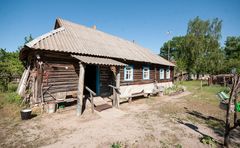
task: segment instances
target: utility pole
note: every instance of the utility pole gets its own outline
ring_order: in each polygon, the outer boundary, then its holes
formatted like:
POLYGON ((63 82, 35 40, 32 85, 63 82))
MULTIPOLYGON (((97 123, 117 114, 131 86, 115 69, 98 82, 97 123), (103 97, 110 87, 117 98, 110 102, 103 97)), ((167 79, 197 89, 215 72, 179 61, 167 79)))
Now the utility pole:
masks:
MULTIPOLYGON (((170 39, 168 42, 168 62, 170 59, 170 39)), ((167 35, 169 36, 169 40, 170 38, 171 31, 167 31, 167 35)))

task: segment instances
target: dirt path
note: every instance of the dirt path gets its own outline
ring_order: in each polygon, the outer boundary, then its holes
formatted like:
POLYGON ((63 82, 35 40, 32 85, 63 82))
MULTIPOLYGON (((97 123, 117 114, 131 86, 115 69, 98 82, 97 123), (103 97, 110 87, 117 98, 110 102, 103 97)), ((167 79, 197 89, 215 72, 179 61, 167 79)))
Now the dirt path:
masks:
POLYGON ((120 142, 124 147, 175 147, 179 146, 186 147, 207 147, 207 145, 202 144, 199 140, 203 133, 211 136, 220 141, 222 140, 213 130, 198 123, 194 123, 189 120, 185 120, 184 107, 187 104, 184 96, 190 95, 189 91, 177 96, 169 97, 158 97, 147 99, 142 99, 136 100, 129 104, 130 103, 121 104, 120 110, 114 109, 110 109, 99 113, 91 114, 89 109, 86 111, 81 118, 76 117, 76 111, 75 106, 70 110, 48 115, 48 113, 41 117, 37 117, 29 121, 23 122, 15 126, 9 127, 1 130, 0 133, 7 135, 2 139, 0 147, 34 147, 38 146, 45 147, 82 147, 86 148, 99 147, 110 147, 113 143, 120 142), (175 108, 176 104, 181 107, 175 108))

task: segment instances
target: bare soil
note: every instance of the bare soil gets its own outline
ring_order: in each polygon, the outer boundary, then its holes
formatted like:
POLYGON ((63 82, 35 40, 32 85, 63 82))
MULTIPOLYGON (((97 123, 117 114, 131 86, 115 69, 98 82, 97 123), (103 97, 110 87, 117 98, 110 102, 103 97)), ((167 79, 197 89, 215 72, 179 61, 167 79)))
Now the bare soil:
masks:
MULTIPOLYGON (((176 96, 170 96, 135 99, 132 103, 122 103, 119 110, 114 108, 92 114, 88 108, 81 117, 76 117, 76 110, 75 106, 69 108, 53 114, 46 114, 40 115, 28 121, 22 121, 18 120, 14 122, 5 120, 1 120, 0 125, 0 147, 82 147, 86 148, 99 147, 110 147, 114 143, 118 143, 124 147, 137 147, 141 148, 150 147, 196 147, 201 148, 210 146, 200 142, 200 138, 206 135, 213 137, 215 141, 217 141, 216 147, 222 146, 223 138, 222 120, 224 119, 224 112, 217 107, 210 103, 202 102, 192 99, 188 99, 194 97, 190 92, 185 92, 176 96)), ((236 129, 231 138, 232 146, 236 147, 240 145, 240 129, 236 129)))

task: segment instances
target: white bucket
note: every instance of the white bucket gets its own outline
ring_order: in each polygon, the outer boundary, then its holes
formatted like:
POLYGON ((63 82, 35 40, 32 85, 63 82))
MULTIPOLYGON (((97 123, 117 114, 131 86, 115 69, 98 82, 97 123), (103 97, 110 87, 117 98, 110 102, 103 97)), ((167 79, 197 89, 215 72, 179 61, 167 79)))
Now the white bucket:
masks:
POLYGON ((55 102, 51 102, 49 103, 48 104, 48 113, 54 113, 56 109, 56 105, 55 102))

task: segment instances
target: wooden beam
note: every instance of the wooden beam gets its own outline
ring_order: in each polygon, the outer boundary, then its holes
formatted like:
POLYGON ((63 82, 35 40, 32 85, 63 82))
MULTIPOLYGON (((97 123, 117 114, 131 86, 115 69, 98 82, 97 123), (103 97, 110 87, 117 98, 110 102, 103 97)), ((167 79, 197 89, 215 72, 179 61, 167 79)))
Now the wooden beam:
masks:
MULTIPOLYGON (((116 86, 120 91, 120 67, 117 68, 116 77, 116 86)), ((116 93, 116 107, 119 108, 120 96, 120 94, 118 93, 116 93)))
POLYGON ((82 107, 83 99, 84 83, 85 67, 83 64, 84 63, 79 62, 79 77, 78 86, 77 101, 77 116, 80 116, 82 113, 82 107))
POLYGON ((90 94, 91 104, 91 109, 93 114, 94 112, 94 107, 93 96, 91 92, 90 94))

